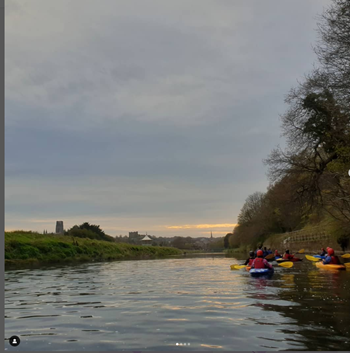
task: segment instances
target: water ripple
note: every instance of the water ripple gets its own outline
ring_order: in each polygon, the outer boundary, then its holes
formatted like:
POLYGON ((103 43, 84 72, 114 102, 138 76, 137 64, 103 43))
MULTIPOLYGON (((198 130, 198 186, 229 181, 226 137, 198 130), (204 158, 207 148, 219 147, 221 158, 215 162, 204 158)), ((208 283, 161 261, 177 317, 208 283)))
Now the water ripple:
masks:
POLYGON ((68 267, 5 272, 5 336, 17 335, 24 338, 22 347, 26 350, 47 350, 48 343, 50 350, 90 350, 103 351, 120 349, 131 350, 161 350, 176 349, 176 343, 190 343, 185 350, 242 350, 246 351, 279 350, 319 350, 326 346, 334 350, 342 351, 348 348, 350 320, 350 273, 325 273, 316 270, 312 264, 304 263, 291 269, 277 268, 272 279, 252 279, 247 271, 230 271, 229 266, 238 260, 221 257, 136 261, 86 264, 68 267))

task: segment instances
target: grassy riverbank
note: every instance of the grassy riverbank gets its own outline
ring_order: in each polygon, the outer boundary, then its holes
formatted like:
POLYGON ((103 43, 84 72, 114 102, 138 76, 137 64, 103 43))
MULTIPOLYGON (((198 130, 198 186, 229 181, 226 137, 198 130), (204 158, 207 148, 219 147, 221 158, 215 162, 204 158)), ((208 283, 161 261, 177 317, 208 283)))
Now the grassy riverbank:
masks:
POLYGON ((225 254, 229 256, 232 256, 236 254, 240 254, 244 253, 245 254, 249 253, 250 250, 247 249, 252 249, 254 248, 248 245, 243 245, 238 248, 233 248, 225 250, 225 254))
POLYGON ((130 244, 116 243, 101 241, 85 238, 73 238, 69 236, 53 235, 45 235, 31 232, 18 231, 14 232, 5 232, 5 269, 16 267, 27 267, 37 265, 92 261, 106 261, 126 259, 144 259, 164 257, 175 255, 180 255, 184 252, 175 248, 167 247, 145 246, 139 246, 130 244))

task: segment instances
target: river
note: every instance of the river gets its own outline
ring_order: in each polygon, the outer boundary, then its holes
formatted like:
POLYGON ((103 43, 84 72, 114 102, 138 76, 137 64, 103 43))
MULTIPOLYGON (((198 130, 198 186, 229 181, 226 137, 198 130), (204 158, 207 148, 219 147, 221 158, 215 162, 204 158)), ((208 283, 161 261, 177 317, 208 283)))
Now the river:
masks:
POLYGON ((8 351, 79 350, 109 351, 118 350, 194 350, 223 351, 230 350, 253 351, 289 350, 330 350, 345 351, 350 349, 350 270, 336 273, 320 270, 306 260, 289 269, 276 266, 272 279, 251 278, 246 270, 230 271, 230 265, 241 261, 221 256, 207 256, 154 260, 93 263, 62 267, 50 267, 38 269, 5 271, 5 346, 8 351), (17 348, 11 347, 7 339, 13 335, 20 336, 21 342, 17 348))

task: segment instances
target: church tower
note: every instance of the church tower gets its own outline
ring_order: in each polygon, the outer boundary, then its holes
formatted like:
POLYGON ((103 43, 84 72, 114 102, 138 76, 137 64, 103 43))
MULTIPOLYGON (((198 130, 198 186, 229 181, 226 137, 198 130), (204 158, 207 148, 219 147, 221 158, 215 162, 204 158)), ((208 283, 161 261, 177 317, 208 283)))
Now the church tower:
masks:
POLYGON ((57 221, 56 224, 56 234, 64 234, 63 221, 57 221))

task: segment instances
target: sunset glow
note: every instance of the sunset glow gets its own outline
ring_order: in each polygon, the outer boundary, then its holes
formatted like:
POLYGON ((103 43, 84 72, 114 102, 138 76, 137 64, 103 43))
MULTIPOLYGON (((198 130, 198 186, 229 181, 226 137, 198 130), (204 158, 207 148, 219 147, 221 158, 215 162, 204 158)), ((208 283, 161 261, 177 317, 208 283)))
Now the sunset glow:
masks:
POLYGON ((232 228, 236 226, 236 224, 232 224, 226 223, 228 224, 207 224, 189 225, 171 226, 167 226, 168 229, 205 229, 210 228, 208 229, 215 228, 232 228))

